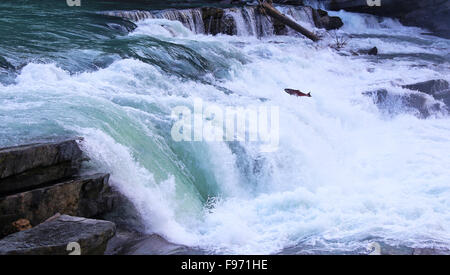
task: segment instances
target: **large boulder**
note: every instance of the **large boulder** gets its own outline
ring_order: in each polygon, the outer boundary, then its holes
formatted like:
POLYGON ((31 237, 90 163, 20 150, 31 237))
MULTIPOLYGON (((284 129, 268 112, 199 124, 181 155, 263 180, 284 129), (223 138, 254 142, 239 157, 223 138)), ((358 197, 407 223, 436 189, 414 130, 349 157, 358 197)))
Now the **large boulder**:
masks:
POLYGON ((403 88, 412 90, 427 94, 433 96, 436 100, 440 100, 444 102, 449 110, 450 108, 450 86, 448 82, 445 80, 439 79, 437 80, 433 80, 402 86, 403 88))
POLYGON ((362 94, 369 96, 373 98, 375 104, 382 110, 390 114, 397 114, 405 112, 413 113, 420 118, 426 118, 434 114, 441 112, 447 112, 444 106, 440 103, 424 93, 417 92, 407 93, 397 94, 399 93, 393 93, 385 89, 381 89, 379 90, 366 92, 362 94))
POLYGON ((405 85, 400 86, 404 89, 412 90, 410 91, 412 92, 400 94, 391 92, 385 89, 383 89, 362 93, 373 98, 375 104, 381 109, 390 113, 399 113, 403 111, 412 111, 422 118, 426 118, 435 113, 448 114, 450 113, 450 85, 446 80, 439 79, 405 85))
POLYGON ((227 14, 224 9, 208 7, 204 7, 206 8, 202 8, 202 17, 204 25, 205 33, 215 35, 220 33, 230 35, 237 35, 237 28, 236 23, 231 15, 227 14))
POLYGON ((79 252, 82 255, 93 255, 103 254, 106 248, 108 241, 114 236, 116 229, 114 223, 107 221, 94 220, 90 219, 63 215, 55 219, 41 224, 31 229, 19 232, 8 236, 0 241, 0 255, 66 255, 79 252), (79 244, 80 251, 76 251, 79 244))
POLYGON ((14 222, 20 219, 26 219, 30 221, 32 226, 39 224, 47 219, 57 213, 86 217, 96 217, 106 213, 112 209, 117 200, 117 194, 112 189, 109 184, 109 174, 97 174, 92 176, 87 176, 28 191, 11 195, 4 197, 0 197, 0 237, 14 232, 12 226, 14 222))
POLYGON ((0 149, 0 196, 33 188, 42 184, 70 177, 78 173, 82 160, 82 152, 78 145, 79 140, 74 139, 57 142, 41 143, 5 148, 0 149))
POLYGON ((325 11, 321 9, 312 9, 313 18, 315 25, 319 28, 323 28, 327 30, 332 30, 341 28, 344 24, 340 17, 334 16, 329 16, 328 12, 325 11))

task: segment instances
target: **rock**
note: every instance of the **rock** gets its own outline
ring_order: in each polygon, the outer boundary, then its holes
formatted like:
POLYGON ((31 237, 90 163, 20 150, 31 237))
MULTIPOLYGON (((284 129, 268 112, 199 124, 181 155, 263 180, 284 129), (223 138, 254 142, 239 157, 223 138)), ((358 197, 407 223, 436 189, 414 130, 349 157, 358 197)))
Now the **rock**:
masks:
POLYGON ((22 231, 27 230, 32 228, 32 227, 29 220, 25 219, 20 219, 12 223, 13 227, 18 231, 22 231))
POLYGON ((402 85, 403 88, 416 91, 430 95, 435 99, 441 101, 445 104, 447 110, 450 110, 450 86, 448 82, 439 78, 438 80, 433 80, 407 85, 402 85))
POLYGON ((450 249, 441 247, 439 248, 414 248, 412 254, 415 255, 450 255, 450 249))
POLYGON ((124 20, 120 18, 110 18, 107 20, 111 23, 106 23, 106 26, 111 29, 116 31, 124 33, 128 33, 134 31, 137 27, 137 25, 132 22, 128 21, 129 20, 124 20))
POLYGON ((434 34, 447 38, 450 38, 450 1, 446 0, 411 0, 407 1, 401 0, 381 0, 381 6, 369 6, 366 0, 325 0, 325 6, 331 10, 341 10, 341 9, 353 12, 367 13, 382 16, 394 17, 399 19, 401 23, 410 26, 416 26, 428 29, 434 34))
POLYGON ((403 88, 417 91, 428 94, 434 97, 434 98, 438 100, 442 100, 449 108, 450 106, 450 86, 448 82, 444 80, 440 79, 436 80, 432 80, 418 83, 415 84, 405 85, 402 86, 403 88))
POLYGON ((205 254, 206 251, 172 243, 166 240, 162 237, 156 234, 148 235, 136 232, 123 231, 119 231, 111 240, 108 244, 105 254, 110 255, 186 255, 205 254))
POLYGON ((332 30, 341 28, 344 24, 340 17, 334 16, 329 16, 327 12, 323 10, 319 9, 318 10, 314 9, 313 10, 313 18, 315 25, 319 28, 323 28, 327 30, 332 30))
POLYGON ((374 47, 370 49, 363 49, 359 50, 356 52, 352 52, 354 56, 355 55, 378 55, 378 48, 376 47, 374 47))
POLYGON ((146 229, 145 223, 143 221, 141 214, 132 201, 124 195, 118 192, 114 192, 113 197, 113 201, 112 208, 108 210, 105 214, 100 216, 100 218, 106 220, 110 221, 114 223, 123 230, 144 232, 146 229))
POLYGON ((15 71, 15 67, 3 57, 1 55, 0 58, 0 68, 11 71, 15 71))
POLYGON ((430 101, 427 95, 422 93, 398 94, 391 93, 384 89, 379 90, 362 93, 373 98, 375 104, 381 109, 391 114, 397 114, 403 112, 412 112, 416 114, 419 118, 427 118, 433 113, 437 112, 442 111, 441 105, 439 103, 430 101))
POLYGON ((233 18, 233 17, 225 13, 224 9, 207 7, 202 9, 202 20, 203 18, 205 33, 215 35, 221 33, 229 35, 233 35, 237 34, 237 30, 236 23, 233 18))
POLYGON ((280 4, 288 5, 301 6, 305 3, 304 2, 303 0, 273 0, 273 3, 280 4))
MULTIPOLYGON (((435 35, 450 39, 450 2, 445 0, 435 1, 435 4, 425 5, 415 10, 405 14, 397 16, 403 24, 410 26, 416 26, 428 29, 435 35)), ((421 1, 425 4, 430 1, 421 1)))
POLYGON ((60 217, 62 215, 60 213, 56 213, 56 214, 49 218, 44 221, 47 222, 48 222, 56 219, 60 217))
POLYGON ((374 47, 368 51, 368 55, 378 55, 378 51, 377 47, 374 47))
POLYGON ((1 229, 0 234, 0 238, 18 232, 32 228, 32 226, 29 220, 25 219, 21 219, 8 223, 11 219, 7 220, 9 221, 4 222, 0 228, 1 229))
POLYGON ((450 88, 448 82, 444 80, 440 79, 436 80, 432 80, 413 84, 408 85, 404 85, 401 87, 408 89, 415 90, 432 95, 433 95, 441 91, 447 90, 450 88))
POLYGON ((113 208, 117 200, 117 194, 113 192, 108 182, 109 178, 109 174, 99 174, 95 175, 82 177, 53 185, 32 190, 0 198, 0 236, 10 234, 10 224, 19 219, 26 219, 30 221, 32 225, 36 225, 58 213, 86 217, 94 217, 106 213, 113 208))
POLYGON ((42 143, 12 147, 0 149, 0 195, 10 194, 16 192, 21 191, 41 185, 41 184, 70 177, 78 173, 82 160, 82 152, 79 147, 77 139, 72 139, 59 142, 42 143))
POLYGON ((0 255, 67 255, 71 252, 67 250, 68 244, 74 242, 80 244, 80 252, 82 255, 103 254, 106 248, 108 242, 114 235, 116 229, 114 223, 107 221, 103 221, 62 215, 56 219, 48 222, 43 223, 31 229, 10 235, 0 241, 0 255))

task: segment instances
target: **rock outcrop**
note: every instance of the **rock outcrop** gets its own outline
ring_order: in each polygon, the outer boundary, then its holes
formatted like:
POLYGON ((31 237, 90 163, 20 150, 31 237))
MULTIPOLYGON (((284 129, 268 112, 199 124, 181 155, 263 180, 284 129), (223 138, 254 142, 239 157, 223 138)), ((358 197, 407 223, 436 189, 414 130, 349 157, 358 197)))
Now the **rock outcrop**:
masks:
POLYGON ((450 94, 449 83, 444 80, 431 80, 429 81, 414 84, 401 86, 402 88, 411 90, 411 92, 402 94, 392 93, 386 89, 382 89, 374 91, 366 92, 364 94, 373 98, 375 104, 382 110, 395 114, 404 111, 414 111, 419 118, 426 118, 433 114, 438 112, 446 114, 450 113, 450 94))
POLYGON ((95 217, 100 215, 106 213, 113 208, 116 198, 108 184, 109 174, 98 174, 91 176, 83 177, 49 186, 15 194, 0 198, 0 227, 5 235, 11 231, 10 225, 15 221, 22 219, 27 219, 34 226, 44 221, 59 212, 65 214, 86 217, 95 217))
POLYGON ((340 17, 334 16, 329 16, 328 12, 325 11, 320 9, 312 9, 314 22, 317 28, 323 28, 327 30, 333 30, 341 28, 344 24, 340 17))
POLYGON ((237 34, 237 28, 236 23, 231 14, 226 13, 224 9, 216 8, 211 8, 207 7, 201 9, 202 19, 204 26, 204 30, 209 34, 216 35, 220 33, 229 35, 233 35, 237 34))
POLYGON ((92 255, 103 254, 106 248, 108 241, 115 235, 116 227, 112 222, 63 215, 55 219, 41 224, 31 229, 19 232, 8 236, 0 241, 0 255, 67 255, 70 253, 85 255, 92 255))
POLYGON ((416 91, 430 95, 437 100, 441 100, 446 104, 447 108, 449 108, 450 110, 450 86, 448 82, 444 80, 440 79, 436 80, 432 80, 424 82, 416 83, 417 84, 404 85, 402 86, 403 88, 412 90, 416 91))
POLYGON ((172 243, 166 240, 162 237, 156 234, 148 235, 136 232, 118 230, 116 234, 108 244, 105 254, 108 255, 187 255, 204 254, 208 252, 202 250, 172 243))
POLYGON ((82 152, 78 145, 79 140, 76 139, 66 140, 67 141, 34 144, 0 149, 0 196, 6 194, 12 193, 33 188, 42 184, 65 178, 68 178, 78 173, 82 160, 82 152))
POLYGON ((428 29, 434 34, 444 37, 450 38, 450 1, 446 0, 410 0, 406 1, 402 0, 381 0, 381 6, 369 6, 366 0, 325 0, 324 2, 327 7, 332 10, 339 10, 343 9, 348 11, 366 13, 397 18, 404 24, 410 26, 416 26, 428 29))
POLYGON ((83 159, 83 153, 79 146, 80 139, 70 139, 57 142, 40 143, 0 149, 0 238, 22 230, 28 229, 41 223, 58 213, 90 218, 99 216, 107 213, 114 208, 118 200, 119 194, 112 189, 109 183, 109 174, 100 174, 79 176, 81 164, 83 159))

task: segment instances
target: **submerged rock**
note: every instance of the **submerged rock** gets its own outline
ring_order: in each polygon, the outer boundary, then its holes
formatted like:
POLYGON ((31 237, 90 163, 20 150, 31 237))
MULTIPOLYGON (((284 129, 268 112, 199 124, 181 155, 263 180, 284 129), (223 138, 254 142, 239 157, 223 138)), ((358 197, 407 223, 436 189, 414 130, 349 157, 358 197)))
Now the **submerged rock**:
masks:
POLYGON ((404 112, 411 112, 415 113, 418 117, 422 118, 426 118, 437 112, 443 111, 441 105, 437 102, 429 99, 427 94, 421 93, 412 93, 398 94, 392 93, 385 89, 381 89, 379 90, 362 93, 373 98, 374 102, 379 108, 392 114, 396 114, 404 112))
POLYGON ((95 217, 106 213, 112 209, 117 200, 117 193, 113 192, 108 182, 109 178, 109 174, 98 174, 96 175, 82 177, 53 185, 3 197, 0 198, 0 236, 10 234, 12 229, 11 227, 12 223, 20 219, 26 219, 30 221, 32 226, 39 224, 57 213, 87 217, 95 217))
POLYGON ((432 80, 418 83, 415 84, 405 85, 402 86, 403 88, 418 91, 432 96, 437 100, 441 100, 445 103, 448 108, 450 108, 450 86, 448 82, 444 80, 440 79, 436 80, 432 80))
POLYGON ((63 215, 53 220, 43 223, 31 229, 19 232, 8 236, 0 241, 0 255, 67 255, 71 252, 69 244, 75 243, 74 248, 78 244, 80 249, 79 252, 82 255, 103 254, 106 248, 108 241, 114 236, 116 228, 112 222, 63 215))
POLYGON ((411 93, 399 94, 390 93, 388 90, 384 89, 362 93, 373 97, 374 101, 380 108, 389 112, 390 113, 398 113, 404 110, 409 111, 413 110, 418 111, 418 116, 422 118, 427 118, 432 114, 438 112, 446 114, 450 114, 450 86, 448 82, 439 78, 438 80, 433 80, 401 86, 402 88, 411 90, 411 93))
POLYGON ((35 187, 48 182, 70 177, 78 173, 82 160, 82 152, 79 147, 77 138, 59 142, 41 143, 5 148, 0 149, 0 196, 6 194, 13 193, 35 187))
POLYGON ((368 55, 378 55, 378 48, 376 47, 371 48, 368 52, 368 55))
POLYGON ((372 47, 374 48, 367 49, 363 49, 356 51, 358 52, 352 51, 353 56, 354 55, 378 55, 378 48, 376 47, 372 47))
POLYGON ((7 70, 14 71, 15 69, 15 67, 3 57, 1 55, 0 57, 0 68, 7 70))

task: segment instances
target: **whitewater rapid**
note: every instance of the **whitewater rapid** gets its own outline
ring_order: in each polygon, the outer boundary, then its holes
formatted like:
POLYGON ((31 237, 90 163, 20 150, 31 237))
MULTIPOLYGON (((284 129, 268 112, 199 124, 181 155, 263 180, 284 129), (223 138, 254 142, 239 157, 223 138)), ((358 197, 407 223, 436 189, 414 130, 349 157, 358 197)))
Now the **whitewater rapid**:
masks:
MULTIPOLYGON (((244 32, 237 36, 195 34, 178 22, 161 19, 149 19, 137 22, 137 29, 123 39, 156 39, 157 43, 171 46, 183 52, 155 51, 153 58, 168 61, 163 65, 131 58, 121 58, 98 70, 72 74, 52 63, 26 65, 11 85, 0 86, 0 116, 3 144, 30 140, 51 135, 79 135, 85 137, 84 147, 92 161, 90 165, 96 169, 111 173, 111 182, 131 200, 141 215, 147 233, 157 233, 172 242, 200 248, 213 253, 235 253, 254 254, 283 253, 284 249, 297 246, 295 253, 312 253, 318 248, 329 253, 360 251, 374 240, 396 246, 450 248, 450 118, 438 113, 428 119, 420 119, 408 112, 392 116, 381 112, 369 97, 363 96, 362 92, 384 88, 400 93, 409 93, 398 86, 433 79, 450 80, 449 65, 445 60, 439 63, 425 58, 431 56, 448 56, 448 40, 421 35, 422 29, 404 27, 390 19, 378 20, 371 16, 339 12, 346 26, 337 33, 356 35, 349 42, 349 48, 365 48, 376 45, 384 55, 411 54, 404 58, 371 58, 337 53, 328 47, 331 37, 317 44, 296 36, 270 36, 259 39, 244 32), (182 105, 192 108, 194 99, 222 106, 278 106, 280 111, 280 145, 276 152, 262 152, 258 144, 242 142, 173 142, 169 131, 174 122, 170 115, 173 107, 182 105), (312 92, 313 98, 295 98, 282 92, 287 87, 312 92), (204 74, 188 73, 199 68, 208 68, 204 74)), ((136 46, 136 53, 145 50, 136 46)))

